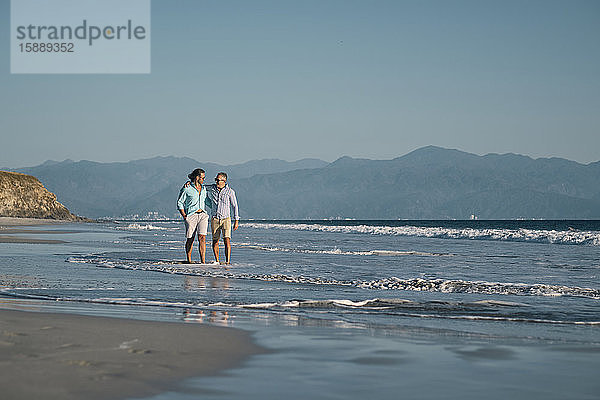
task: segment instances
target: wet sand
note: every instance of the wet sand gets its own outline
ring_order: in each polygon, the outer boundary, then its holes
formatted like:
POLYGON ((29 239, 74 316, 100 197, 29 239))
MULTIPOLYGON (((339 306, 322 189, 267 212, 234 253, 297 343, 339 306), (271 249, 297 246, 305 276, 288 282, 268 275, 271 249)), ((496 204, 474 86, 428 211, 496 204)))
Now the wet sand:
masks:
POLYGON ((251 355, 265 351, 253 343, 248 333, 240 330, 195 324, 143 321, 114 318, 4 310, 0 310, 0 359, 2 396, 8 398, 80 399, 115 399, 148 396, 166 391, 176 386, 187 377, 214 375, 225 369, 238 366, 251 355))
POLYGON ((31 218, 4 217, 0 217, 0 227, 19 226, 32 226, 41 225, 56 224, 72 222, 73 221, 66 221, 49 219, 31 218))
POLYGON ((0 217, 0 243, 16 243, 39 244, 44 244, 67 243, 67 241, 51 239, 43 239, 31 237, 14 236, 12 235, 25 234, 50 234, 73 233, 73 231, 34 230, 21 228, 21 227, 46 225, 60 224, 73 221, 66 221, 46 219, 26 218, 4 217, 0 217))
POLYGON ((38 244, 50 244, 63 243, 67 243, 66 241, 49 239, 29 238, 20 237, 16 236, 8 236, 0 235, 0 243, 15 243, 38 244))

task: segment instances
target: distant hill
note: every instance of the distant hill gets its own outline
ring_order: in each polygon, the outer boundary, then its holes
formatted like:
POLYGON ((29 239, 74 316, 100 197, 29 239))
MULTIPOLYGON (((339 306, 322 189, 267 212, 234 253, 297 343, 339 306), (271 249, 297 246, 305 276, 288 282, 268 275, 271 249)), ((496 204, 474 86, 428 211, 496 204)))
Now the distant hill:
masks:
POLYGON ((201 162, 188 158, 164 157, 120 163, 98 163, 87 161, 48 162, 40 166, 18 170, 36 176, 73 211, 90 217, 119 216, 157 211, 163 215, 176 216, 175 203, 179 189, 192 169, 199 167, 206 169, 209 184, 218 171, 228 172, 230 185, 237 191, 242 218, 284 218, 295 219, 318 218, 395 219, 465 219, 473 215, 483 219, 541 218, 551 219, 584 218, 600 218, 600 161, 586 165, 559 158, 536 159, 516 154, 491 154, 480 156, 456 150, 428 146, 391 160, 372 160, 343 157, 331 163, 312 159, 289 162, 278 160, 260 160, 229 166, 201 162))
POLYGON ((584 165, 571 161, 556 158, 535 160, 529 157, 512 154, 480 156, 460 151, 428 146, 392 160, 370 160, 342 157, 324 168, 258 176, 236 182, 243 214, 257 218, 295 218, 418 219, 467 219, 472 215, 485 219, 542 218, 600 218, 600 162, 584 165))
POLYGON ((38 218, 64 220, 80 220, 82 219, 74 215, 63 205, 56 200, 56 196, 45 189, 39 180, 32 176, 18 173, 4 171, 0 171, 0 216, 5 217, 38 218))

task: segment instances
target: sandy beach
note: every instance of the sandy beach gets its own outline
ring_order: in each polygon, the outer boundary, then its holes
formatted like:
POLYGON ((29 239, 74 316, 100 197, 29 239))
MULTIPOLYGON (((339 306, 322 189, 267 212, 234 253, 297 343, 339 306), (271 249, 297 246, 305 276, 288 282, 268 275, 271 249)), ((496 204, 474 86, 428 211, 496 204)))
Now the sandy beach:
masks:
POLYGON ((0 365, 3 372, 0 376, 3 397, 12 399, 31 398, 62 399, 115 399, 153 395, 168 390, 187 377, 212 375, 240 364, 250 355, 264 352, 254 344, 246 332, 239 330, 195 324, 156 322, 76 315, 0 310, 0 365))
MULTIPOLYGON (((250 355, 265 351, 254 344, 247 333, 240 330, 195 324, 157 322, 66 314, 0 310, 0 365, 2 372, 0 379, 3 395, 11 399, 34 398, 63 399, 114 399, 154 395, 176 387, 185 378, 218 374, 222 370, 240 365, 250 355)), ((68 243, 64 240, 40 238, 31 235, 58 235, 78 232, 72 229, 39 229, 41 225, 62 225, 65 221, 45 219, 0 217, 0 243, 22 243, 33 244, 68 243)))
POLYGON ((37 230, 25 229, 29 226, 51 225, 60 224, 72 221, 65 221, 48 219, 28 218, 0 217, 0 243, 16 243, 39 244, 46 244, 67 243, 63 240, 47 239, 43 239, 32 237, 28 237, 16 236, 20 234, 52 234, 71 233, 71 231, 49 230, 37 230))

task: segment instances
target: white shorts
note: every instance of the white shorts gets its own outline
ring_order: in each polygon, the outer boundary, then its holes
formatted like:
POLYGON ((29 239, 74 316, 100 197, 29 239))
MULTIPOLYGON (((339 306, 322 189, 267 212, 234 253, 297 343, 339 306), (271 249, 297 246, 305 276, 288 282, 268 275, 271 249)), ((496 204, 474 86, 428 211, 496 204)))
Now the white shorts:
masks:
POLYGON ((207 213, 203 211, 204 212, 198 213, 193 213, 185 217, 186 238, 191 239, 197 234, 198 236, 203 235, 204 237, 207 233, 208 226, 208 222, 209 218, 207 213))

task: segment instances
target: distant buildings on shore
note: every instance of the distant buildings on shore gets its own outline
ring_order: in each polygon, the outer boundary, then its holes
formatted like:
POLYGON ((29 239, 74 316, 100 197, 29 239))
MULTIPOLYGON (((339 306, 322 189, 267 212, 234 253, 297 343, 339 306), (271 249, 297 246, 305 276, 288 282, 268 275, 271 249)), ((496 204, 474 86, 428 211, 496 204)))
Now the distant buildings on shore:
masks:
POLYGON ((123 220, 146 221, 154 221, 173 220, 175 216, 166 216, 161 214, 157 211, 150 211, 143 215, 137 214, 133 214, 125 215, 117 217, 110 217, 101 218, 99 219, 107 221, 116 220, 123 220))

